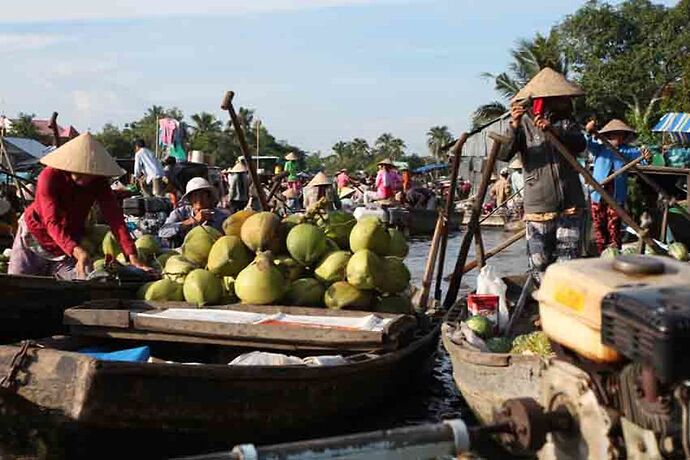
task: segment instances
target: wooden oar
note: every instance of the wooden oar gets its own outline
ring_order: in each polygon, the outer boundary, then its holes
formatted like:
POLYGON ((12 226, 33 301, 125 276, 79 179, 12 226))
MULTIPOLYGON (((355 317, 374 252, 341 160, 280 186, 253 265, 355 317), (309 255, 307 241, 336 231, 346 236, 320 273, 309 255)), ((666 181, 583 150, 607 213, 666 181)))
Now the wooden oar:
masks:
POLYGON ((427 259, 424 273, 422 281, 422 288, 413 296, 412 303, 416 310, 424 310, 427 308, 435 264, 438 253, 439 245, 443 223, 443 217, 439 214, 432 239, 431 245, 427 259))
POLYGON ((444 308, 448 309, 453 305, 457 298, 463 274, 463 268, 464 268, 471 243, 476 233, 476 229, 479 224, 479 218, 482 206, 494 168, 497 156, 500 150, 504 138, 496 133, 490 133, 489 136, 493 139, 493 143, 483 170, 482 176, 477 194, 473 203, 470 220, 459 251, 444 303, 444 308))

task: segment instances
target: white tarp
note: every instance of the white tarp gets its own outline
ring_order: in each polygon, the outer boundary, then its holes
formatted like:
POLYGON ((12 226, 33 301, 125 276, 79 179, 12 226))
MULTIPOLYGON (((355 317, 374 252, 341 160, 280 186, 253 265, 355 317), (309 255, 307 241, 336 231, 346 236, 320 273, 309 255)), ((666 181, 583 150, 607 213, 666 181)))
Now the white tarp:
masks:
POLYGON ((350 317, 295 315, 282 313, 272 314, 267 314, 230 310, 204 309, 171 308, 159 312, 151 313, 131 313, 138 316, 153 318, 161 318, 179 320, 213 322, 229 324, 270 324, 282 323, 288 325, 301 325, 305 327, 351 329, 349 330, 380 332, 392 319, 384 318, 371 314, 364 314, 360 316, 350 317))

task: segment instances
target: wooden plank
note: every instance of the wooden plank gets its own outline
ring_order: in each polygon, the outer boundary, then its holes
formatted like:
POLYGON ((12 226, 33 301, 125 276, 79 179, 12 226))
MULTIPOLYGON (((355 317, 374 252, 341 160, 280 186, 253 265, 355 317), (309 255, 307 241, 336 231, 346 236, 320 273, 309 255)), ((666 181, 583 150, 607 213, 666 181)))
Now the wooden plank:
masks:
POLYGON ((284 326, 256 324, 233 324, 208 321, 193 321, 151 317, 135 315, 133 319, 134 329, 207 337, 219 337, 234 340, 245 340, 261 342, 290 343, 329 346, 349 346, 361 343, 376 344, 382 344, 384 340, 383 332, 342 330, 338 329, 284 326))
POLYGON ((66 309, 63 318, 63 324, 68 325, 97 326, 105 326, 119 328, 128 328, 131 326, 130 321, 130 310, 106 309, 76 308, 66 309))
POLYGON ((262 341, 234 340, 215 337, 204 337, 170 333, 129 329, 113 329, 101 327, 87 327, 75 325, 70 327, 70 333, 74 336, 81 336, 107 338, 126 340, 160 342, 165 342, 215 345, 254 349, 265 349, 295 351, 313 350, 344 351, 369 351, 381 348, 381 344, 376 342, 369 343, 363 342, 339 347, 268 342, 262 341))

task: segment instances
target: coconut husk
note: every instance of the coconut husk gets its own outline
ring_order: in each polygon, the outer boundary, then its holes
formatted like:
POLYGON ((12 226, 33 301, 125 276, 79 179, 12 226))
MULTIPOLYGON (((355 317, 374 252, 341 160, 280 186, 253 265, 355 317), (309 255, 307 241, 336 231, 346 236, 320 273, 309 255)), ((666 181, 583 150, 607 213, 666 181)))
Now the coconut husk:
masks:
POLYGON ((636 131, 620 119, 613 119, 607 123, 600 131, 599 129, 599 134, 603 134, 616 132, 620 132, 630 134, 636 134, 636 131))
POLYGON ((568 80, 561 74, 550 68, 546 67, 534 76, 518 93, 512 100, 515 102, 531 98, 560 97, 573 97, 582 96, 586 93, 578 85, 568 80))
POLYGON ((40 161, 44 165, 67 172, 109 177, 118 177, 126 173, 107 151, 103 145, 99 142, 88 132, 86 132, 71 140, 52 152, 44 156, 40 161))
POLYGON ((318 172, 314 177, 307 185, 307 187, 322 186, 326 186, 333 185, 331 181, 325 173, 322 172, 318 172))

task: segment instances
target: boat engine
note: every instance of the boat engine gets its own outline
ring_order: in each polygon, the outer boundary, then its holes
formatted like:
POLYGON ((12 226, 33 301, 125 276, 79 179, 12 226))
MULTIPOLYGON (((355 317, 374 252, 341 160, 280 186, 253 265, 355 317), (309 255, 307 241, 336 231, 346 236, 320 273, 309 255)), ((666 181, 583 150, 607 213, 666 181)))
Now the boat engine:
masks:
MULTIPOLYGON (((522 413, 521 421, 533 447, 544 443, 539 452, 539 459, 643 459, 690 458, 690 265, 659 257, 623 256, 612 261, 590 260, 590 270, 583 270, 587 261, 559 264, 547 272, 537 297, 540 302, 542 327, 553 343, 558 357, 549 361, 542 375, 540 411, 515 410, 526 405, 520 400, 508 401, 509 414, 499 413, 498 421, 515 424, 514 413, 522 413), (557 430, 543 423, 544 414, 567 414, 572 423, 559 423, 557 430), (534 424, 525 421, 531 413, 534 424)), ((514 446, 527 447, 514 429, 512 434, 504 436, 504 441, 514 446)))
POLYGON ((130 230, 134 232, 135 236, 139 237, 145 234, 157 235, 159 230, 163 225, 172 210, 172 205, 168 199, 157 197, 148 197, 136 196, 138 197, 127 198, 123 200, 123 209, 125 216, 125 220, 130 230))

